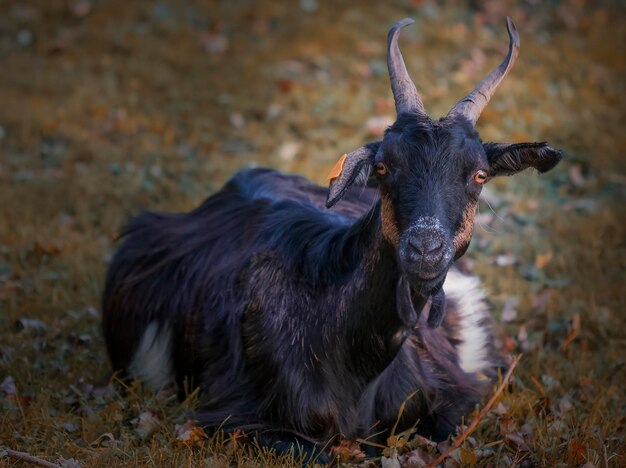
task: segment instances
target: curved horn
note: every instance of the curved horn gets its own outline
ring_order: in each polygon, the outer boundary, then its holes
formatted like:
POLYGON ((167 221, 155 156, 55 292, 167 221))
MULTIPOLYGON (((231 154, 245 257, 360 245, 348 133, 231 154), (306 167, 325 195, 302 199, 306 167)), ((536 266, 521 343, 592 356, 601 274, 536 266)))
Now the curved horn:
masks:
POLYGON ((398 115, 405 112, 416 112, 425 113, 423 105, 418 92, 414 84, 409 76, 401 53, 398 47, 397 42, 400 30, 405 26, 414 23, 414 19, 406 18, 396 23, 390 30, 388 36, 387 61, 393 95, 394 97, 396 109, 398 115))
POLYGON ((519 35, 513 21, 507 16, 506 21, 507 29, 510 40, 508 53, 502 63, 489 74, 476 88, 453 107, 448 114, 448 116, 463 115, 474 125, 489 102, 492 96, 501 82, 506 76, 514 64, 519 53, 520 43, 519 35))

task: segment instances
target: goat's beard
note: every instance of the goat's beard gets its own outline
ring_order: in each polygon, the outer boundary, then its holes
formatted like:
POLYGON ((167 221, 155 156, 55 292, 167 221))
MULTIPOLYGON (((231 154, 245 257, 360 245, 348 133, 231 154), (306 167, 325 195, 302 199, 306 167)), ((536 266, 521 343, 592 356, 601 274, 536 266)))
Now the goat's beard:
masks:
POLYGON ((442 324, 445 314, 445 294, 443 290, 443 286, 449 267, 448 265, 438 277, 433 279, 433 283, 424 288, 423 280, 418 280, 419 288, 415 288, 408 275, 402 274, 398 281, 396 291, 396 300, 399 314, 402 320, 407 326, 411 327, 416 324, 421 314, 430 300, 430 306, 428 320, 428 327, 435 328, 442 324))
POLYGON ((425 281, 419 277, 411 282, 410 275, 405 275, 409 277, 407 283, 409 286, 412 304, 418 318, 419 318, 430 299, 430 305, 428 319, 428 324, 429 328, 436 328, 441 325, 445 317, 446 300, 443 285, 451 264, 450 262, 435 278, 425 281))

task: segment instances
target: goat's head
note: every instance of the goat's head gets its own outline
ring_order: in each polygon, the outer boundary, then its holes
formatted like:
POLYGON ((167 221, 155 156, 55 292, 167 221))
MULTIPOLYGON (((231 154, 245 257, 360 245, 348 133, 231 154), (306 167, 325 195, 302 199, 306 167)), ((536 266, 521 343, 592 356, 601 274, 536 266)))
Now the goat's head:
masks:
POLYGON ((530 167, 544 172, 554 167, 561 158, 560 152, 549 147, 544 143, 483 143, 474 125, 498 86, 515 62, 519 51, 519 36, 513 22, 507 17, 507 28, 510 40, 509 50, 503 62, 495 69, 469 94, 455 105, 444 118, 434 121, 427 116, 417 89, 409 77, 397 44, 400 29, 414 21, 406 18, 393 26, 388 35, 388 66, 398 119, 386 132, 382 141, 369 144, 345 156, 340 172, 331 179, 327 207, 334 205, 355 181, 376 180, 380 188, 383 236, 396 248, 399 265, 413 288, 427 294, 439 289, 452 262, 464 254, 469 244, 473 230, 473 220, 478 198, 483 184, 498 175, 511 175, 530 167))

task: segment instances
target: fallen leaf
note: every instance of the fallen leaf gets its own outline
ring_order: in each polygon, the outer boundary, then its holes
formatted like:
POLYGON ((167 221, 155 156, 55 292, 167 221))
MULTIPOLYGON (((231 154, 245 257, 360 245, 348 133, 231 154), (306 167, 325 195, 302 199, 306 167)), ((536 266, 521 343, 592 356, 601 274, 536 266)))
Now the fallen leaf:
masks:
POLYGON ((386 456, 381 457, 381 467, 384 468, 401 468, 400 462, 396 454, 395 456, 385 457, 386 456))
POLYGON ((281 144, 277 152, 279 158, 285 161, 293 161, 297 155, 301 148, 301 144, 296 142, 286 142, 281 144))
POLYGON ((27 405, 30 403, 31 399, 32 398, 16 394, 10 394, 5 396, 5 401, 17 405, 15 406, 22 407, 27 405))
POLYGON ((544 313, 549 303, 551 296, 551 291, 548 289, 544 289, 533 296, 532 301, 532 305, 533 311, 539 314, 544 313))
POLYGON ((509 266, 513 265, 517 263, 517 258, 513 255, 498 255, 495 260, 496 265, 502 267, 509 266))
POLYGON ((464 466, 468 466, 472 467, 475 466, 479 459, 478 455, 476 454, 474 450, 464 447, 460 447, 460 459, 464 466))
POLYGON ((502 339, 502 345, 501 350, 504 355, 508 355, 512 353, 516 348, 516 340, 509 336, 504 336, 502 339))
POLYGON ((96 439, 89 444, 90 446, 95 447, 108 447, 113 445, 117 442, 113 434, 109 432, 101 434, 97 439, 96 439))
POLYGON ((517 312, 516 308, 519 303, 519 299, 514 296, 507 300, 502 311, 501 315, 502 321, 507 322, 514 321, 517 317, 517 312))
POLYGON ((38 319, 33 319, 23 318, 16 321, 15 326, 16 330, 21 331, 25 331, 30 332, 34 335, 38 336, 42 336, 46 334, 48 329, 47 325, 42 321, 38 319))
POLYGON ((527 352, 530 350, 530 346, 528 334, 527 330, 525 325, 520 325, 518 333, 517 338, 520 349, 523 352, 527 352))
POLYGON ((558 401, 559 411, 563 414, 568 412, 573 408, 573 404, 568 396, 564 396, 558 401))
POLYGON ((183 445, 189 447, 201 444, 206 437, 205 431, 200 427, 196 425, 193 421, 188 420, 183 425, 175 425, 175 435, 176 441, 179 445, 183 445))
POLYGON ((15 395, 17 394, 17 390, 14 377, 10 376, 6 376, 0 385, 0 390, 4 392, 6 396, 7 395, 15 395))
POLYGON ((229 119, 231 124, 235 129, 240 130, 244 129, 246 124, 245 119, 241 113, 237 112, 231 114, 229 119))
POLYGON ((294 87, 294 83, 293 80, 287 79, 281 79, 276 82, 276 85, 279 91, 283 93, 288 93, 292 91, 294 87))
POLYGON ((336 460, 337 463, 361 463, 366 457, 360 447, 359 443, 355 441, 345 440, 341 440, 339 444, 331 448, 331 457, 336 460))
POLYGON ((57 255, 62 253, 63 248, 55 244, 43 244, 39 242, 35 242, 33 246, 33 250, 36 254, 41 255, 57 255))
POLYGON ((79 462, 72 458, 68 459, 66 459, 61 456, 59 456, 56 461, 57 464, 63 468, 80 468, 81 466, 79 462))
POLYGON ((554 254, 550 251, 546 253, 538 255, 536 258, 535 263, 535 267, 539 269, 543 269, 549 262, 552 258, 554 254))
POLYGON ((273 120, 280 116, 281 115, 283 111, 283 107, 279 104, 275 103, 271 103, 267 108, 265 116, 267 120, 273 120))
POLYGON ((517 452, 527 452, 531 450, 521 434, 517 432, 515 432, 506 435, 504 439, 506 445, 517 452))
POLYGON ((135 426, 135 431, 141 438, 145 438, 149 436, 157 429, 160 424, 160 421, 156 415, 152 411, 148 410, 143 412, 136 418, 130 422, 135 426))
POLYGON ((507 406, 501 402, 499 402, 493 407, 492 411, 496 414, 500 416, 505 416, 508 412, 509 410, 507 406))
POLYGON ((505 415, 498 418, 498 422, 499 432, 501 437, 505 437, 509 434, 514 433, 518 428, 517 422, 516 422, 515 418, 505 415))
POLYGON ((71 10, 74 15, 81 18, 86 16, 90 14, 93 8, 93 4, 89 1, 81 0, 76 0, 71 5, 71 10))
POLYGON ((63 424, 63 428, 69 433, 75 432, 77 428, 76 429, 76 425, 70 422, 68 422, 63 424))
POLYGON ((543 374, 541 377, 541 381, 543 384, 543 386, 549 390, 552 390, 557 388, 560 386, 560 382, 558 380, 547 374, 543 374))
POLYGON ((428 456, 428 454, 418 449, 410 452, 403 456, 401 464, 402 468, 421 468, 431 461, 432 461, 432 457, 428 456))
POLYGON ((222 54, 228 49, 229 43, 228 39, 224 36, 220 34, 216 33, 204 32, 200 34, 199 39, 200 45, 204 51, 210 54, 222 54))
POLYGON ((406 444, 406 439, 403 437, 395 435, 391 435, 387 440, 387 443, 388 447, 399 448, 403 448, 406 444))

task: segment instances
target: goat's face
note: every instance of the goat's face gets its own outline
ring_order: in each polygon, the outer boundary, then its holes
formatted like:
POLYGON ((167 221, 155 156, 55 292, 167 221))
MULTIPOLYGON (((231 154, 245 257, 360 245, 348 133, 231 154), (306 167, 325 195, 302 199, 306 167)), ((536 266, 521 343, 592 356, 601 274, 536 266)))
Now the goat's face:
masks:
POLYGON ((467 120, 454 118, 433 122, 427 117, 416 114, 401 114, 396 122, 387 132, 374 158, 373 173, 379 184, 381 195, 382 229, 383 236, 396 248, 399 264, 413 285, 427 291, 442 283, 446 273, 453 260, 461 256, 467 248, 472 234, 474 213, 482 185, 488 179, 489 163, 478 134, 467 120))
POLYGON ((414 290, 429 294, 439 289, 452 262, 465 253, 472 235, 474 214, 482 185, 491 178, 500 175, 510 175, 531 167, 544 172, 554 167, 561 159, 561 154, 544 143, 483 143, 474 127, 479 116, 499 84, 509 71, 519 52, 519 36, 511 20, 506 18, 510 41, 509 52, 500 66, 491 72, 472 92, 453 107, 446 117, 434 122, 427 115, 415 86, 409 78, 397 45, 398 30, 413 21, 405 19, 396 24, 390 31, 388 41, 388 65, 398 118, 386 132, 382 142, 370 143, 343 158, 341 172, 332 175, 327 203, 329 207, 336 203, 354 182, 367 180, 370 174, 375 177, 380 188, 382 233, 384 238, 396 248, 399 265, 414 290))

